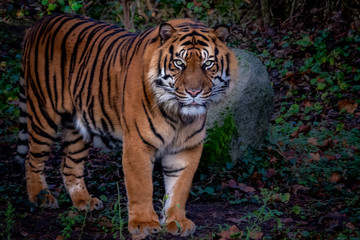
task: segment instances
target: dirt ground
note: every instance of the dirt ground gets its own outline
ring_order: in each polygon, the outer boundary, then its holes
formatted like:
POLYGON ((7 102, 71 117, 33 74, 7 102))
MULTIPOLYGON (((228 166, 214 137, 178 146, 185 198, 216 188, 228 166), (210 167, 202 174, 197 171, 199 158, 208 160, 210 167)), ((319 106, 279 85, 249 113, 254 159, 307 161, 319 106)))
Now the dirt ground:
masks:
MULTIPOLYGON (((0 145, 0 164, 2 165, 1 178, 2 194, 6 194, 1 197, 1 212, 5 212, 7 205, 6 200, 10 200, 13 204, 15 209, 15 219, 11 239, 64 239, 61 237, 64 226, 60 220, 60 214, 70 215, 68 210, 71 205, 69 200, 60 203, 59 209, 44 209, 31 206, 27 200, 26 189, 26 184, 23 176, 13 171, 11 162, 14 152, 15 146, 0 145)), ((218 239, 221 237, 217 235, 226 224, 230 226, 234 224, 241 225, 241 218, 247 212, 256 208, 256 205, 248 204, 231 205, 223 200, 214 201, 214 199, 208 200, 202 197, 190 196, 187 206, 187 217, 194 221, 197 226, 197 231, 190 239, 218 239)), ((107 202, 105 202, 105 209, 87 214, 86 224, 82 230, 82 224, 74 224, 70 239, 79 239, 81 233, 81 239, 113 239, 112 225, 107 217, 102 216, 102 212, 109 208, 115 200, 115 196, 109 192, 104 193, 96 189, 95 185, 102 186, 106 184, 100 180, 96 180, 89 187, 89 191, 95 196, 99 197, 100 194, 107 196, 107 202), (107 233, 99 226, 105 226, 107 233)), ((59 173, 60 154, 55 152, 49 160, 46 169, 48 182, 50 190, 54 193, 68 198, 63 186, 61 177, 59 173)), ((105 171, 107 163, 113 161, 109 155, 98 151, 92 151, 88 161, 87 176, 86 180, 93 180, 97 174, 96 167, 100 174, 105 171)), ((155 185, 159 185, 159 194, 155 188, 154 206, 159 215, 160 214, 161 204, 156 195, 161 196, 164 187, 158 182, 162 179, 156 179, 156 172, 154 178, 155 185)), ((122 172, 113 174, 113 179, 108 181, 116 181, 119 174, 121 196, 125 196, 125 188, 123 183, 122 172)), ((185 239, 179 237, 177 238, 171 235, 159 234, 147 239, 185 239)), ((125 239, 131 239, 126 229, 123 232, 125 239)), ((126 198, 122 197, 121 204, 126 205, 126 198)), ((3 214, 0 218, 2 223, 6 223, 3 214)), ((125 215, 123 220, 127 221, 125 215)))

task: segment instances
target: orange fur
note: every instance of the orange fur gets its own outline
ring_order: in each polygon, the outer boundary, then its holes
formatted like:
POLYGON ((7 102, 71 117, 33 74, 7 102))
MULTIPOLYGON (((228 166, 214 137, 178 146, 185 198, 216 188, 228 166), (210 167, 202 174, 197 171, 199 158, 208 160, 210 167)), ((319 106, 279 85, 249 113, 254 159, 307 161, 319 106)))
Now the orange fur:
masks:
POLYGON ((61 125, 64 154, 61 165, 61 172, 74 206, 80 209, 99 209, 103 206, 99 199, 90 197, 83 179, 84 165, 88 152, 89 142, 114 149, 123 143, 123 167, 128 198, 129 222, 128 228, 134 239, 140 239, 160 230, 160 223, 152 204, 153 187, 152 182, 152 172, 155 158, 161 158, 164 172, 167 197, 162 222, 170 233, 186 236, 195 232, 195 224, 185 216, 185 207, 194 174, 197 169, 202 150, 205 133, 205 122, 208 105, 221 99, 232 89, 237 78, 237 62, 234 55, 223 42, 229 34, 226 27, 211 29, 201 23, 186 19, 174 20, 137 35, 105 23, 94 21, 86 17, 67 15, 53 15, 40 20, 27 32, 24 43, 21 103, 21 116, 29 116, 20 119, 22 126, 19 137, 22 142, 17 160, 20 164, 24 156, 25 136, 29 135, 28 142, 29 152, 26 159, 26 172, 29 200, 37 204, 39 192, 44 189, 47 193, 41 204, 51 207, 57 207, 56 199, 48 191, 43 170, 52 145, 56 138, 57 126, 61 125))

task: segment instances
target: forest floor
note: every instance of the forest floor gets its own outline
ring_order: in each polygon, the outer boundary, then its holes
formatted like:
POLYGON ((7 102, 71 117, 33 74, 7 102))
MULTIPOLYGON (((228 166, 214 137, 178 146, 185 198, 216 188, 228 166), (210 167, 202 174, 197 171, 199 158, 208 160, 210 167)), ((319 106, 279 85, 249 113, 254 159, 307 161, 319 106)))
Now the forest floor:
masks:
MULTIPOLYGON (((238 164, 229 164, 221 169, 200 169, 196 175, 187 206, 187 216, 197 224, 196 234, 189 239, 360 239, 360 106, 360 34, 347 29, 336 31, 299 28, 287 29, 278 28, 268 33, 255 29, 237 33, 238 41, 234 41, 233 45, 253 52, 261 59, 268 70, 274 89, 276 98, 269 134, 262 149, 247 149, 238 164)), ((12 159, 15 155, 17 123, 16 97, 17 89, 9 91, 18 82, 21 34, 17 31, 6 33, 0 31, 1 51, 0 55, 1 97, 6 96, 7 106, 1 106, 0 125, 0 239, 119 239, 121 234, 128 240, 127 223, 126 196, 119 154, 108 154, 93 148, 86 164, 85 178, 90 193, 102 200, 106 206, 102 211, 80 212, 71 207, 71 203, 63 185, 59 170, 61 151, 61 146, 57 143, 45 169, 50 191, 58 197, 60 209, 52 210, 36 207, 27 201, 25 178, 12 170, 12 159)), ((154 173, 154 208, 159 214, 162 207, 164 189, 160 167, 156 167, 154 173)), ((161 232, 150 239, 176 239, 161 232)))

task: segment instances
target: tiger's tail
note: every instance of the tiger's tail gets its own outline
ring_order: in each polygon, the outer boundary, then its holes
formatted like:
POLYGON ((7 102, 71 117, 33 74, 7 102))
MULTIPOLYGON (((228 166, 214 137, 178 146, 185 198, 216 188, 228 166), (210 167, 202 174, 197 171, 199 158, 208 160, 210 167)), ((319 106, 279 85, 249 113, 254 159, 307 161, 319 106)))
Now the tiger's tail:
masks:
POLYGON ((23 172, 25 168, 25 160, 27 156, 29 147, 28 144, 28 139, 27 118, 27 107, 25 89, 24 69, 24 65, 22 63, 22 66, 20 78, 20 85, 19 106, 20 110, 19 123, 19 130, 17 148, 17 154, 15 157, 14 162, 14 166, 15 170, 19 172, 23 172))

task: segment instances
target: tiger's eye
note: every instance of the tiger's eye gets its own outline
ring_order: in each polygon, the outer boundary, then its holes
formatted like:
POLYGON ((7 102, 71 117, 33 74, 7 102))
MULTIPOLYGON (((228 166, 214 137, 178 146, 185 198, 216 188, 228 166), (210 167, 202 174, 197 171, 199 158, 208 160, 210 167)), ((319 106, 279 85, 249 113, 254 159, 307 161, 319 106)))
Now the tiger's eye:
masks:
POLYGON ((211 60, 207 60, 205 63, 205 66, 208 66, 212 65, 213 62, 211 60))
POLYGON ((181 66, 183 64, 181 60, 176 60, 176 64, 179 66, 181 66))

